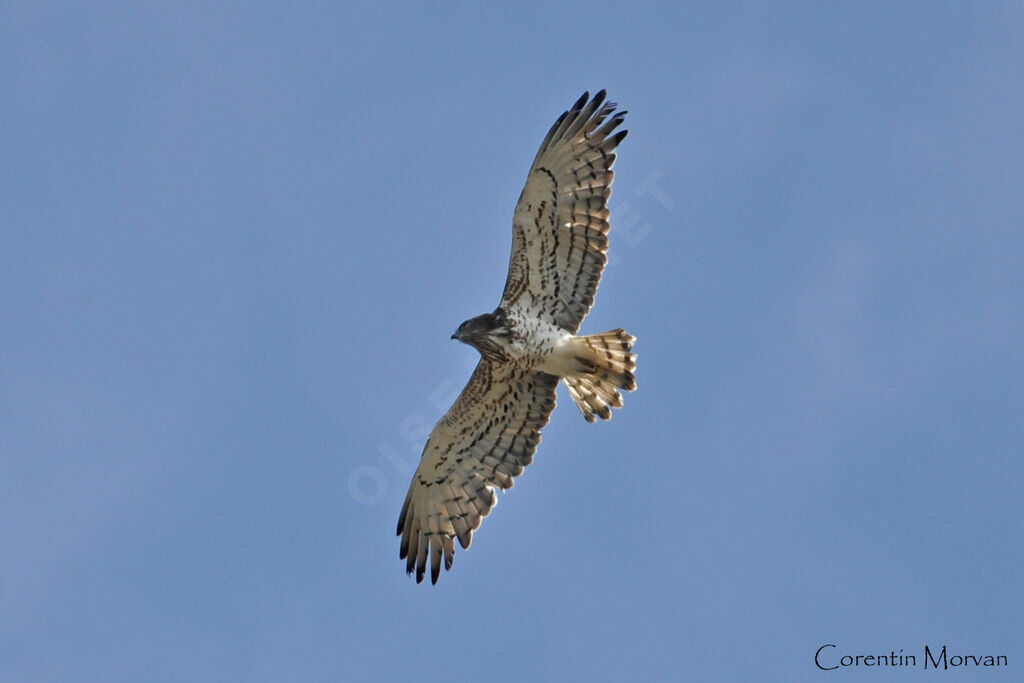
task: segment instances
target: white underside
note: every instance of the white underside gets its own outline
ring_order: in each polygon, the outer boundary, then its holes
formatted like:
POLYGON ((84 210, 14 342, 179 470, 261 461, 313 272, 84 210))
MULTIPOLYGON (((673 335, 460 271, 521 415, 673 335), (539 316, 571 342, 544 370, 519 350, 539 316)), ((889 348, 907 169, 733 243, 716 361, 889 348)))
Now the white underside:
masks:
POLYGON ((574 335, 560 331, 557 337, 553 335, 548 341, 552 344, 550 351, 544 357, 539 367, 544 372, 561 377, 577 374, 579 370, 579 365, 575 355, 572 350, 572 342, 574 335))

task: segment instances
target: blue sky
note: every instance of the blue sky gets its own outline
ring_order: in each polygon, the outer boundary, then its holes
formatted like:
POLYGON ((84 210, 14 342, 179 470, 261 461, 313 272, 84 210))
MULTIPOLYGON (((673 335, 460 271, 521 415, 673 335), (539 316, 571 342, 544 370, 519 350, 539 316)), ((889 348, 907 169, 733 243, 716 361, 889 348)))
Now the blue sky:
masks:
POLYGON ((921 678, 924 645, 964 654, 1008 655, 1009 664, 983 680, 1019 680, 1024 666, 1024 549, 1022 215, 1024 11, 1010 3, 859 3, 843 8, 801 4, 518 4, 510 7, 228 3, 0 3, 0 459, 0 681, 270 681, 779 680, 921 678), (586 425, 563 391, 536 458, 437 586, 417 585, 404 574, 393 526, 427 431, 468 377, 476 352, 448 338, 460 321, 495 307, 505 278, 512 210, 537 146, 553 120, 584 91, 604 88, 629 112, 612 203, 612 258, 585 333, 624 326, 638 337, 638 388, 610 423, 586 425), (813 653, 830 642, 839 654, 913 653, 917 668, 817 670, 813 653))

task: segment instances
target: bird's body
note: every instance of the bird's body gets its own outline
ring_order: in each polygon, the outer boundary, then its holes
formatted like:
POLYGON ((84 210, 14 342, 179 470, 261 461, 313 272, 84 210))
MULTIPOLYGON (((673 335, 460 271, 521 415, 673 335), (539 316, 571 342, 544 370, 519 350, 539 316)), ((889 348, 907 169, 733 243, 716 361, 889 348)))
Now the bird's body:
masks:
POLYGON ((485 314, 467 321, 465 328, 461 328, 452 337, 478 348, 484 358, 498 362, 512 362, 524 367, 533 367, 551 374, 561 375, 557 365, 551 365, 558 350, 562 349, 573 336, 565 330, 550 322, 526 315, 517 310, 510 313, 500 307, 490 314, 485 314))
POLYGON ((612 132, 622 122, 625 112, 616 113, 601 91, 592 99, 586 94, 552 126, 538 153, 514 213, 512 254, 504 293, 497 309, 465 321, 452 337, 478 348, 482 358, 461 396, 432 430, 397 523, 401 542, 400 555, 421 582, 429 558, 432 583, 438 580, 442 557, 446 570, 452 566, 455 539, 468 549, 474 531, 496 503, 494 488, 508 489, 533 456, 554 406, 557 383, 563 381, 587 422, 611 417, 611 409, 623 405, 619 389, 635 390, 633 338, 621 329, 594 335, 575 335, 590 308, 606 261, 610 190, 615 149, 627 131, 612 132))

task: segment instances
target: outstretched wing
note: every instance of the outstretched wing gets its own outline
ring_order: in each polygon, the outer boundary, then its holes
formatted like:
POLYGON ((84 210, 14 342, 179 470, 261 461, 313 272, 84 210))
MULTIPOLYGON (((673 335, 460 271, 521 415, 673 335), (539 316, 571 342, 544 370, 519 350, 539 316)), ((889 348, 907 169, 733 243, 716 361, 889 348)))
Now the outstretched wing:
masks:
POLYGON ((483 359, 454 405, 435 427, 428 440, 401 511, 396 533, 401 536, 400 558, 407 559, 406 569, 409 574, 415 567, 417 583, 422 582, 429 554, 432 583, 437 583, 443 554, 445 570, 452 566, 456 537, 464 549, 469 547, 473 532, 496 503, 495 487, 507 489, 513 486, 513 481, 531 461, 541 439, 540 430, 548 422, 555 403, 557 377, 532 370, 523 370, 506 363, 496 364, 483 359))
POLYGON ((611 193, 616 148, 628 131, 612 132, 623 122, 626 111, 615 112, 615 102, 604 103, 605 93, 603 89, 590 100, 587 92, 556 121, 541 145, 514 213, 513 242, 508 276, 501 304, 507 311, 518 307, 533 316, 548 320, 575 334, 590 309, 607 259, 609 215, 606 205, 611 193))

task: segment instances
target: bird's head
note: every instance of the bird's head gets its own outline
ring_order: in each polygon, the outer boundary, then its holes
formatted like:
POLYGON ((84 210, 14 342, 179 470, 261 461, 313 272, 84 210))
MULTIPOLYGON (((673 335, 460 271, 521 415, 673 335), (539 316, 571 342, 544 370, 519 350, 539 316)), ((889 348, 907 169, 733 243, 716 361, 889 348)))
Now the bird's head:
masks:
POLYGON ((479 348, 481 342, 495 338, 507 338, 511 335, 504 312, 499 308, 493 313, 482 314, 463 322, 452 336, 452 338, 479 348))

